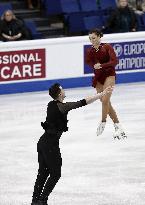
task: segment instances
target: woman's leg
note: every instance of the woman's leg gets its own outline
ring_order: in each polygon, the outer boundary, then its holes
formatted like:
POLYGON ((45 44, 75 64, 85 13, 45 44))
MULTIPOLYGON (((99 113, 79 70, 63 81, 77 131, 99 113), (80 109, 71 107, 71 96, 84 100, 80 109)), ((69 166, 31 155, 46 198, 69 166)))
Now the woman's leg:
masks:
MULTIPOLYGON (((114 123, 118 123, 119 122, 115 111, 112 106, 110 101, 111 95, 113 93, 111 93, 107 95, 102 97, 101 99, 102 105, 102 120, 97 129, 97 135, 101 135, 104 130, 106 123, 107 116, 109 113, 110 118, 112 119, 114 123)), ((106 78, 104 85, 103 85, 99 83, 97 83, 96 88, 97 92, 102 92, 106 87, 110 86, 114 86, 115 84, 115 78, 114 76, 110 76, 106 78)))
MULTIPOLYGON (((117 115, 114 109, 111 104, 111 103, 109 98, 109 105, 106 106, 110 106, 109 107, 108 109, 107 107, 108 113, 110 117, 114 123, 118 123, 119 122, 118 119, 117 115)), ((112 83, 113 82, 110 83, 110 79, 108 84, 108 78, 106 83, 106 80, 104 85, 103 85, 99 83, 97 83, 96 87, 97 93, 100 93, 101 92, 107 87, 111 84, 112 85, 114 86, 115 83, 114 82, 112 83)), ((105 123, 106 119, 106 112, 104 115, 104 111, 106 108, 104 110, 104 106, 106 105, 106 101, 105 103, 106 99, 104 98, 101 99, 102 105, 102 122, 104 121, 105 123)), ((114 79, 112 80, 114 81, 114 79)))
MULTIPOLYGON (((98 127, 97 128, 97 135, 101 135, 105 128, 106 122, 101 121, 98 127)), ((96 87, 97 93, 99 93, 103 91, 103 85, 98 82, 97 83, 96 87)), ((102 102, 102 98, 99 100, 102 102)), ((103 104, 102 103, 102 108, 103 108, 103 104)))
MULTIPOLYGON (((110 100, 112 93, 110 93, 110 95, 103 96, 102 99, 102 121, 104 121, 105 122, 107 118, 108 113, 110 117, 114 123, 118 123, 119 121, 116 113, 114 109, 111 104, 110 100)), ((113 76, 109 76, 108 79, 107 77, 103 86, 103 91, 106 87, 110 86, 114 86, 115 84, 115 77, 113 76)))
MULTIPOLYGON (((123 130, 120 124, 116 113, 114 109, 111 104, 110 100, 112 93, 111 93, 107 95, 102 97, 101 102, 102 100, 102 122, 99 126, 97 130, 97 135, 103 134, 102 133, 105 127, 107 117, 108 113, 110 117, 114 123, 115 131, 115 132, 114 138, 118 138, 118 139, 127 137, 126 136, 126 135, 123 130)), ((106 87, 110 86, 114 86, 115 84, 115 77, 113 76, 109 76, 105 81, 104 85, 103 86, 103 91, 106 87)), ((102 87, 98 85, 98 89, 99 91, 99 87, 102 92, 102 87)), ((97 87, 96 88, 97 90, 97 87)))
POLYGON ((119 123, 119 122, 116 112, 112 106, 110 101, 109 103, 109 113, 108 113, 110 117, 114 123, 119 123))

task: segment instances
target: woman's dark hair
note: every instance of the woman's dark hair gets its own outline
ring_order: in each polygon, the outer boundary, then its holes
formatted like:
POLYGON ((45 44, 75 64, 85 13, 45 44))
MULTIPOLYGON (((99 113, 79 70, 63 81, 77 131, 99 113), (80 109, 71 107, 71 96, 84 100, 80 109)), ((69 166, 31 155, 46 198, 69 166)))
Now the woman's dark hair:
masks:
POLYGON ((98 36, 103 37, 103 32, 102 34, 101 30, 97 29, 92 29, 94 30, 90 30, 89 33, 90 34, 94 33, 98 36))
POLYGON ((61 91, 60 84, 58 83, 56 83, 52 85, 49 89, 49 95, 54 99, 56 99, 60 93, 61 91))

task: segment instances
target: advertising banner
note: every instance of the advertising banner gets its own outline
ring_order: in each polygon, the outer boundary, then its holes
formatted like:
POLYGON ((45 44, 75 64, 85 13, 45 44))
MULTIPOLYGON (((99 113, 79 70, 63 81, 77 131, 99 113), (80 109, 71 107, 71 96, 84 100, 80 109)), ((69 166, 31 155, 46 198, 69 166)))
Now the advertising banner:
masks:
POLYGON ((45 54, 45 49, 29 49, 29 50, 9 51, 0 52, 0 82, 8 81, 12 81, 19 80, 17 81, 24 80, 40 78, 45 78, 46 74, 46 70, 45 65, 46 65, 45 54))
MULTIPOLYGON (((131 42, 123 42, 111 43, 111 44, 113 47, 119 60, 119 62, 117 66, 115 67, 116 71, 118 71, 122 73, 128 71, 136 71, 145 69, 145 41, 135 41, 131 42)), ((92 73, 92 69, 89 66, 85 64, 85 52, 88 47, 90 47, 90 45, 84 45, 84 74, 92 73)))

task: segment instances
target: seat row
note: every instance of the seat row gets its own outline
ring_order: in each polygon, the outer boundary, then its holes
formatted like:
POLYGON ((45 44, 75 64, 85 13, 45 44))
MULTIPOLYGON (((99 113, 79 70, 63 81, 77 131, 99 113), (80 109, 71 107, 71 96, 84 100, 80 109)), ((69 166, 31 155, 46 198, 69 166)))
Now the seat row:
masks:
POLYGON ((112 9, 116 7, 116 1, 114 0, 79 0, 47 0, 43 0, 44 6, 45 4, 46 11, 48 15, 61 14, 65 13, 66 14, 76 12, 82 12, 97 11, 101 10, 104 11, 110 9, 112 9))

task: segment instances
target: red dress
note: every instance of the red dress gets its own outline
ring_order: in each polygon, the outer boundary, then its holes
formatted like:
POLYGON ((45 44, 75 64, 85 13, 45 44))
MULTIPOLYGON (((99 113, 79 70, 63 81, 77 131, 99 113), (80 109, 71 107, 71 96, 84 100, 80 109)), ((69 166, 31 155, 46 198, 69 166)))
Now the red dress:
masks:
POLYGON ((114 50, 110 44, 101 43, 97 51, 94 47, 92 47, 87 49, 85 55, 85 60, 86 64, 87 64, 93 69, 95 76, 93 77, 92 84, 93 87, 96 87, 97 82, 104 84, 105 81, 108 76, 116 76, 115 70, 115 66, 118 64, 118 60, 117 58, 114 50), (94 69, 94 65, 98 63, 100 63, 102 68, 98 69, 94 69))

